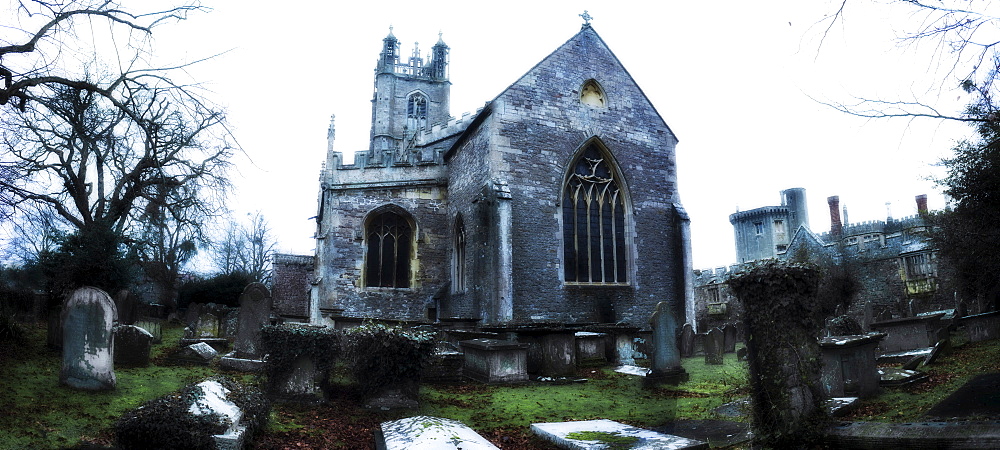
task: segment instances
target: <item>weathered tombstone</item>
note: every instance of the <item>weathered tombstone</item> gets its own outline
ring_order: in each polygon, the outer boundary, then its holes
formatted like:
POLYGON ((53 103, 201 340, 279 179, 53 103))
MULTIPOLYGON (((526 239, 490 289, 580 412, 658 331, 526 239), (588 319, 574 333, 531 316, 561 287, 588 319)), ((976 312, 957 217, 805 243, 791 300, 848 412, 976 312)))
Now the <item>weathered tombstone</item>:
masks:
POLYGON ((220 321, 220 337, 224 337, 232 339, 237 338, 240 308, 232 308, 224 313, 220 321))
POLYGON ((260 349, 261 329, 269 323, 272 301, 271 294, 262 283, 252 283, 246 287, 241 296, 236 339, 234 345, 237 357, 244 358, 259 359, 261 355, 260 349))
POLYGON ((821 350, 822 366, 820 382, 824 393, 829 397, 870 397, 878 394, 880 378, 876 365, 875 350, 878 342, 886 336, 881 333, 872 333, 868 334, 826 337, 818 341, 821 350))
POLYGON ((695 334, 692 325, 689 323, 685 323, 680 334, 680 343, 679 348, 681 357, 690 357, 694 355, 694 346, 695 334))
POLYGON ((908 303, 908 317, 916 317, 917 313, 916 299, 911 299, 908 303))
POLYGON ((62 309, 63 335, 63 352, 60 382, 73 388, 87 390, 104 390, 116 388, 116 377, 114 371, 114 345, 112 328, 117 318, 117 312, 114 303, 108 294, 101 290, 93 287, 83 287, 75 291, 67 300, 62 309))
POLYGON ((218 352, 208 344, 203 342, 199 342, 187 346, 181 350, 178 354, 174 356, 175 361, 185 363, 190 363, 204 365, 209 365, 214 358, 218 356, 218 352))
POLYGON ((746 347, 742 347, 736 351, 737 360, 740 361, 746 361, 747 359, 747 351, 746 347))
POLYGON ((723 349, 724 353, 734 353, 737 341, 736 330, 736 326, 732 324, 727 324, 722 328, 723 334, 723 349))
POLYGON ((380 432, 376 434, 376 448, 387 450, 434 449, 449 449, 486 450, 498 448, 466 425, 456 420, 426 416, 416 416, 392 421, 382 422, 380 432))
POLYGON ((132 325, 122 325, 114 328, 114 363, 119 366, 126 367, 144 367, 149 365, 150 351, 153 339, 153 335, 146 330, 138 326, 132 325))
POLYGON ((134 293, 127 289, 121 289, 116 295, 114 299, 118 313, 118 323, 124 325, 130 325, 134 324, 137 318, 138 310, 138 298, 134 293))
POLYGON ((714 365, 719 365, 723 364, 724 342, 723 332, 717 327, 713 327, 707 334, 705 341, 705 364, 714 365))
POLYGON ((162 325, 160 321, 156 319, 145 319, 136 321, 135 325, 143 329, 151 334, 153 338, 152 343, 154 344, 158 344, 162 342, 162 325))
POLYGON ((240 298, 240 306, 237 318, 236 334, 234 344, 234 352, 224 358, 220 363, 224 367, 246 371, 256 370, 263 366, 261 346, 261 329, 269 323, 272 301, 271 294, 262 283, 252 283, 245 288, 240 298))
POLYGON ((863 306, 863 314, 862 319, 863 323, 861 324, 864 331, 870 331, 870 326, 874 321, 872 304, 870 300, 866 300, 863 306))
POLYGON ((197 327, 198 321, 201 314, 202 305, 199 303, 192 303, 188 305, 188 306, 183 319, 183 322, 185 325, 193 330, 197 327))
POLYGON ((193 330, 195 338, 211 338, 219 336, 219 320, 214 314, 208 313, 204 313, 199 316, 196 328, 193 330))
POLYGON ((652 330, 651 372, 644 380, 648 387, 664 383, 677 384, 688 380, 689 376, 680 364, 680 353, 677 346, 676 337, 676 322, 668 302, 659 302, 654 312, 650 318, 650 323, 652 330))
POLYGON ((576 360, 579 367, 590 367, 603 366, 608 362, 605 353, 605 341, 608 336, 604 333, 581 331, 575 333, 576 341, 576 360))

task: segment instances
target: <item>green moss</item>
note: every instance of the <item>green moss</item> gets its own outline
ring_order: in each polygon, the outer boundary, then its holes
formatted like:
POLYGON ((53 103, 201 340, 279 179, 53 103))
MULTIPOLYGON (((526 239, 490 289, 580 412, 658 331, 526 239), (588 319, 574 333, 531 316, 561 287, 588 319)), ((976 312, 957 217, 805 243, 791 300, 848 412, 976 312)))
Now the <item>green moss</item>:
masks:
POLYGON ((569 439, 589 441, 596 441, 603 444, 606 444, 608 449, 628 449, 640 441, 639 437, 633 436, 623 436, 616 432, 580 431, 582 432, 573 432, 566 435, 569 439))

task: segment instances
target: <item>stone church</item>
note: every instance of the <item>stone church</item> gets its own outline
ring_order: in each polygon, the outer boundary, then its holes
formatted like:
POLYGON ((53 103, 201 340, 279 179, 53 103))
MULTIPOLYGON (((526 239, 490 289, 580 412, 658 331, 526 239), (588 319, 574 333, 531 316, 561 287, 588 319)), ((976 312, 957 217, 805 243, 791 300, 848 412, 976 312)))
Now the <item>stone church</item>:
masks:
POLYGON ((332 120, 328 133, 328 156, 321 175, 314 264, 311 280, 312 314, 352 318, 382 318, 419 322, 478 318, 483 325, 543 323, 616 323, 645 327, 658 302, 669 302, 681 324, 692 302, 689 219, 681 205, 676 184, 675 149, 678 139, 615 55, 589 23, 475 113, 452 119, 450 112, 449 47, 439 38, 426 61, 415 48, 411 56, 401 56, 399 40, 389 31, 376 64, 369 149, 357 152, 351 165, 334 148, 335 128, 332 120))

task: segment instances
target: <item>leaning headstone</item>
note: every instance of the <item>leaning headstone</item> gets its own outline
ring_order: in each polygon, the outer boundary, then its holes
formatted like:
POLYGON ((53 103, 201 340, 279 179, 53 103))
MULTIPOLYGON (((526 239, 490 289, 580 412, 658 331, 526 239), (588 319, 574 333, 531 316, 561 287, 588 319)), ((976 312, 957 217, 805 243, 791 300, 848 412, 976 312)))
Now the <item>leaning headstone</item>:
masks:
POLYGON ((170 358, 171 362, 182 364, 188 364, 209 365, 214 358, 218 356, 218 352, 208 344, 203 342, 199 342, 187 346, 170 358))
POLYGON ((114 328, 114 364, 123 367, 145 367, 149 365, 150 351, 153 339, 153 335, 146 330, 138 326, 132 325, 122 325, 114 328))
POLYGON ((137 318, 138 310, 138 298, 133 292, 127 289, 121 289, 116 295, 114 299, 118 313, 118 323, 125 325, 130 325, 134 324, 137 318))
POLYGON ((680 334, 680 344, 679 346, 681 357, 690 357, 694 355, 694 346, 695 334, 692 325, 689 323, 685 323, 680 334))
POLYGON ((672 384, 677 384, 688 380, 689 376, 680 364, 680 353, 677 346, 676 337, 676 322, 669 304, 665 302, 658 302, 655 311, 650 318, 650 324, 652 328, 651 372, 643 381, 649 386, 663 383, 672 384))
POLYGON ((723 349, 724 353, 734 353, 737 341, 736 325, 732 324, 727 324, 722 328, 723 336, 723 349))
POLYGON ((114 303, 107 293, 94 287, 83 287, 75 291, 68 299, 62 308, 63 336, 63 352, 60 382, 73 388, 87 390, 103 390, 116 388, 116 377, 114 371, 114 345, 112 328, 117 318, 117 311, 114 303))
POLYGON ((705 364, 714 365, 719 365, 723 364, 724 340, 723 332, 717 326, 709 331, 705 340, 705 364))

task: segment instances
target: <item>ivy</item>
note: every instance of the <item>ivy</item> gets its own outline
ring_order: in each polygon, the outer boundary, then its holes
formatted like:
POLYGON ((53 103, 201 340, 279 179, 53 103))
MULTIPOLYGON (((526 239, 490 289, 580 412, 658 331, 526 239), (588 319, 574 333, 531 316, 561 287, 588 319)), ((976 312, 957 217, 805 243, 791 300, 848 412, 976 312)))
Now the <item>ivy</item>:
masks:
POLYGON ((821 362, 816 338, 823 322, 823 308, 817 300, 822 274, 818 267, 809 263, 769 260, 765 260, 746 266, 728 282, 744 306, 744 319, 748 336, 747 345, 752 397, 752 421, 758 445, 775 448, 807 446, 818 438, 824 418, 819 406, 822 396, 819 380, 821 362))
MULTIPOLYGON (((217 413, 198 415, 191 414, 189 410, 191 404, 205 396, 200 386, 193 384, 165 396, 147 402, 123 415, 115 424, 115 438, 117 448, 170 449, 178 448, 193 449, 216 449, 216 444, 213 435, 223 433, 231 424, 228 419, 217 413)), ((243 421, 247 426, 250 434, 259 429, 265 424, 269 414, 270 406, 263 394, 259 390, 224 377, 214 377, 208 379, 217 381, 231 392, 226 397, 244 411, 243 421)))
POLYGON ((369 396, 376 394, 384 388, 406 381, 418 382, 423 367, 434 350, 433 333, 369 322, 359 327, 347 330, 344 334, 348 369, 364 395, 369 396))
POLYGON ((262 328, 261 335, 261 342, 262 350, 266 357, 262 374, 265 378, 267 391, 273 392, 276 387, 290 376, 294 369, 296 360, 305 357, 310 358, 313 362, 317 371, 321 373, 328 373, 335 363, 340 349, 341 334, 337 331, 332 329, 301 325, 269 325, 262 328))

